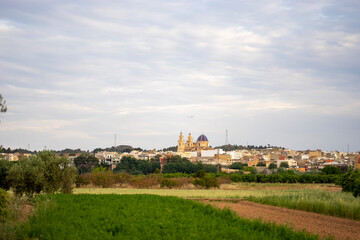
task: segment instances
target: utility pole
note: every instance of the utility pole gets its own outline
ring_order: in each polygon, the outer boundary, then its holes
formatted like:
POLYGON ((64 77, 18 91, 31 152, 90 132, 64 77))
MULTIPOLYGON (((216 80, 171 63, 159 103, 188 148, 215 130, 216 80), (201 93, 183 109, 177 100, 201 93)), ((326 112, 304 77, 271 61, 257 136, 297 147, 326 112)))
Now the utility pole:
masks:
POLYGON ((114 147, 116 147, 116 132, 114 135, 114 147))

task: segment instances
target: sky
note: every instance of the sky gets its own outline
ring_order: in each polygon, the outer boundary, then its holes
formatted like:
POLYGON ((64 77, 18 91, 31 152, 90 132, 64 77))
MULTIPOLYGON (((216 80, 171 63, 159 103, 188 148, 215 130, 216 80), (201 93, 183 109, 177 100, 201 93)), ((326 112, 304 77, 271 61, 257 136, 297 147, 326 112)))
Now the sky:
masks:
POLYGON ((160 149, 176 145, 180 131, 186 136, 190 133, 196 138, 201 134, 206 134, 212 147, 225 144, 228 129, 228 143, 242 145, 273 145, 298 150, 315 149, 347 151, 360 151, 360 1, 348 1, 313 0, 297 1, 177 0, 79 1, 57 0, 0 0, 0 93, 6 100, 8 111, 0 116, 0 145, 12 148, 23 148, 33 150, 75 148, 90 150, 99 147, 108 147, 116 145, 126 144, 147 149, 160 149))

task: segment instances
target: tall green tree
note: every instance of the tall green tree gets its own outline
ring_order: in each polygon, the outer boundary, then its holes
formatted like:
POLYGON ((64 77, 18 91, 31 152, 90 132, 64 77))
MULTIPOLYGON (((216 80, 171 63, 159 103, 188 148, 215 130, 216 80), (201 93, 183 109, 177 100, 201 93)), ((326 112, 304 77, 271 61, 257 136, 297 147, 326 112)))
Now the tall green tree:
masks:
POLYGON ((94 155, 90 155, 82 154, 81 155, 77 157, 74 159, 74 163, 80 174, 90 172, 97 167, 98 167, 99 163, 99 161, 94 155))

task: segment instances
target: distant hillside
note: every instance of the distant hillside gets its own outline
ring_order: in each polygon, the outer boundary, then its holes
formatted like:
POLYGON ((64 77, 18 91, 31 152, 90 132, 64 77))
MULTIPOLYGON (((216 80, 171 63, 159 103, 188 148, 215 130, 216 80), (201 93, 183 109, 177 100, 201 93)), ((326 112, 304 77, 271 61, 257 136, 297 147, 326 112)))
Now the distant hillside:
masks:
POLYGON ((162 151, 166 152, 167 151, 177 152, 177 146, 173 146, 171 147, 165 148, 164 147, 162 151))
POLYGON ((134 150, 141 151, 143 151, 143 149, 139 148, 133 148, 132 146, 128 145, 117 145, 119 146, 115 146, 108 148, 97 148, 92 151, 94 153, 96 153, 102 151, 116 152, 121 153, 126 152, 130 152, 134 150))
POLYGON ((215 147, 215 149, 223 149, 225 151, 242 150, 248 150, 255 149, 259 150, 259 149, 276 148, 280 148, 284 149, 283 147, 271 146, 270 145, 264 146, 246 145, 248 146, 239 145, 235 145, 227 144, 229 145, 224 145, 215 147))

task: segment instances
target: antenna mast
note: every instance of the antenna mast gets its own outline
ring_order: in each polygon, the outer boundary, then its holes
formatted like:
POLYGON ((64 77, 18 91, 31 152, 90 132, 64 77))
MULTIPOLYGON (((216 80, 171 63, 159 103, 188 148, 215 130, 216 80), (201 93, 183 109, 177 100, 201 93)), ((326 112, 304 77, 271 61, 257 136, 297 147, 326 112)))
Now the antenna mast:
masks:
POLYGON ((226 130, 226 134, 225 145, 226 145, 230 144, 228 142, 228 130, 226 130))
POLYGON ((114 147, 116 147, 116 132, 114 135, 114 147))

